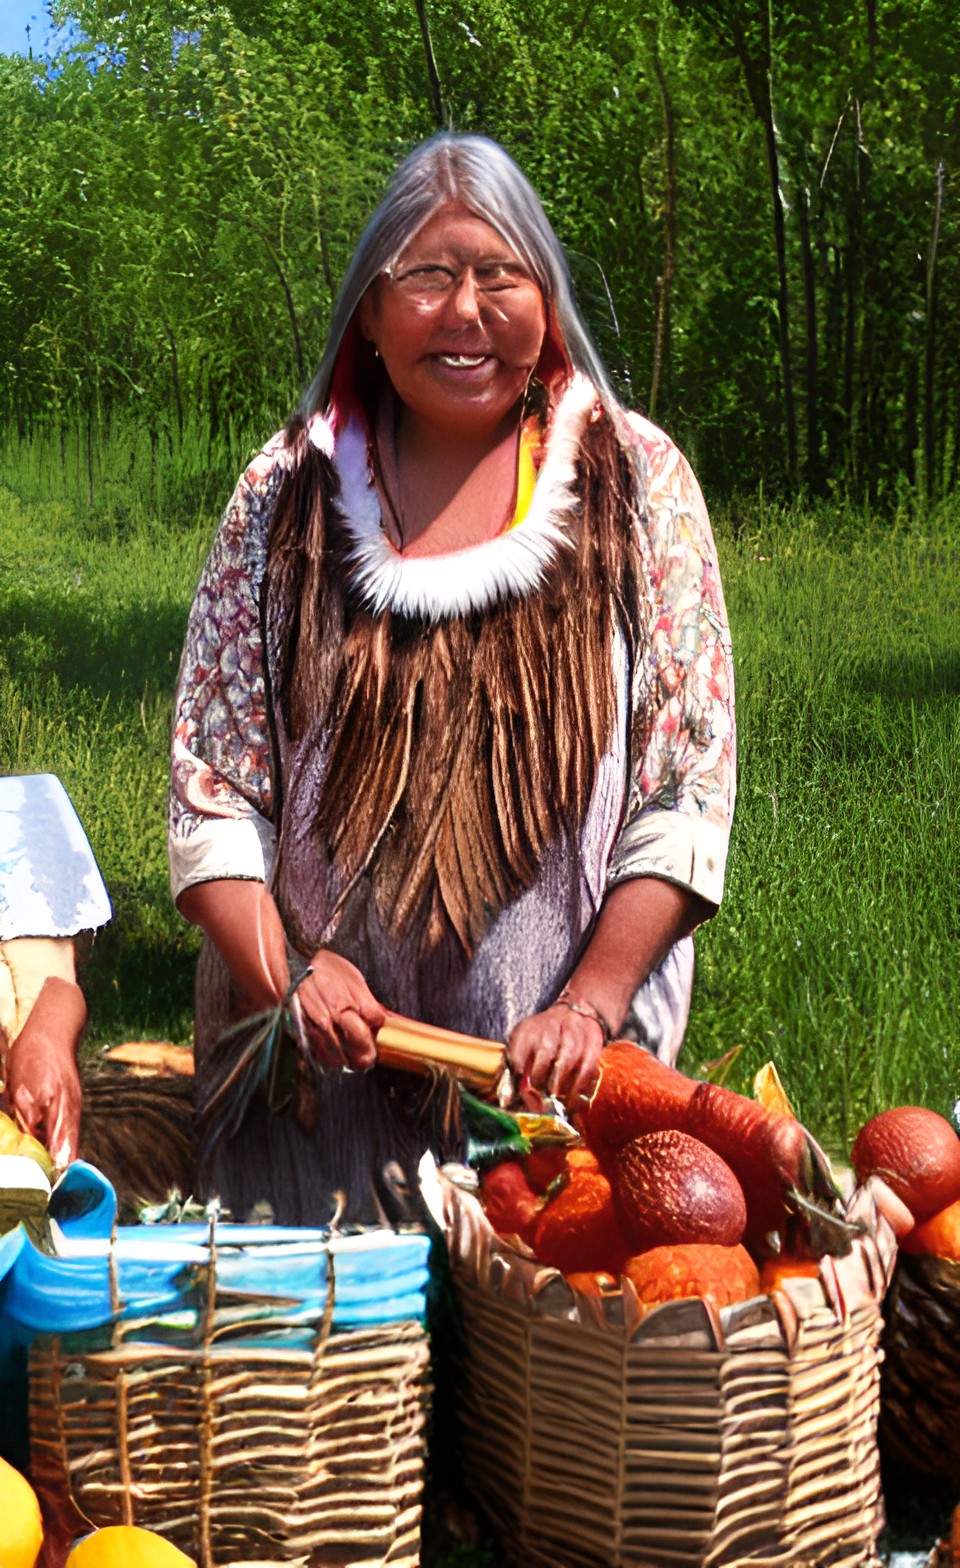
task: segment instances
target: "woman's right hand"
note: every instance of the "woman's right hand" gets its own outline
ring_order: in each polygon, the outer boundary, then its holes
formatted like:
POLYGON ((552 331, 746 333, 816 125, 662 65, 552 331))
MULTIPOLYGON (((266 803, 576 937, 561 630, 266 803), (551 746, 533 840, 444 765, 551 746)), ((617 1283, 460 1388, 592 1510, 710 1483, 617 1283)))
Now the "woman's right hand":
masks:
POLYGON ((327 949, 319 949, 310 960, 310 972, 297 988, 293 998, 293 1006, 299 1012, 309 1044, 318 1063, 326 1071, 347 1067, 357 1071, 368 1071, 376 1061, 375 1035, 386 1019, 385 1010, 372 994, 361 972, 345 958, 327 949))

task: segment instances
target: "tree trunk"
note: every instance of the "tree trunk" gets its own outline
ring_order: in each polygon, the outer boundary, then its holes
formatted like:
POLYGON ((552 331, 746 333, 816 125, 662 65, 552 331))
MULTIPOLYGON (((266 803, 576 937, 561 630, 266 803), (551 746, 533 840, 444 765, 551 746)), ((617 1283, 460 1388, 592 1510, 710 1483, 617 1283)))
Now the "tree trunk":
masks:
POLYGON ((784 211, 780 188, 780 172, 772 105, 768 105, 763 124, 766 143, 773 209, 778 282, 778 315, 780 355, 783 381, 784 418, 787 447, 787 467, 790 478, 795 481, 797 477, 797 447, 796 424, 789 337, 789 298, 784 211))
POLYGON ((422 38, 433 109, 437 128, 442 128, 446 122, 442 96, 440 79, 435 59, 426 8, 425 0, 414 0, 422 38))
POLYGON ((738 16, 731 17, 731 41, 742 68, 749 97, 763 132, 772 204, 778 286, 777 297, 780 360, 782 377, 784 424, 787 449, 787 471, 792 483, 797 481, 797 436, 789 335, 789 295, 784 211, 780 185, 779 155, 773 110, 771 45, 769 12, 764 4, 760 8, 763 39, 762 57, 759 62, 752 55, 738 16))
POLYGON ((648 409, 651 419, 655 418, 660 387, 669 359, 670 335, 669 331, 671 291, 675 273, 677 210, 675 146, 675 113, 669 88, 663 69, 655 31, 652 42, 652 62, 660 89, 664 126, 664 229, 662 269, 657 288, 656 319, 648 409))
POLYGON ((936 359, 936 266, 944 187, 944 164, 940 162, 937 169, 934 209, 926 274, 926 306, 924 360, 924 479, 927 498, 932 500, 936 491, 936 409, 935 405, 936 359))
POLYGON ((273 248, 268 243, 268 248, 280 281, 286 303, 293 341, 298 378, 301 386, 305 379, 305 364, 298 320, 292 293, 279 258, 273 248))
POLYGON ((876 76, 877 45, 878 44, 877 23, 876 0, 865 0, 865 4, 867 31, 871 76, 876 76))
POLYGON ((801 247, 805 311, 806 353, 806 414, 807 428, 806 481, 810 491, 816 493, 820 486, 821 474, 818 393, 818 345, 815 265, 810 232, 810 190, 806 188, 799 193, 798 213, 801 247))

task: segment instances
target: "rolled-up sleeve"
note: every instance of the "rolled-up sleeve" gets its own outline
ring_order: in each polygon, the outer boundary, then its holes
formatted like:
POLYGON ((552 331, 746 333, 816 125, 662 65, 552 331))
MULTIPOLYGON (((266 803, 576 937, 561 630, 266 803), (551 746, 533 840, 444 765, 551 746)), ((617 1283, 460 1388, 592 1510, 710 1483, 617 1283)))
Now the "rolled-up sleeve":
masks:
POLYGON ((733 671, 729 632, 714 542, 705 503, 692 471, 672 441, 647 421, 631 415, 631 422, 644 451, 647 478, 647 504, 641 540, 650 586, 646 636, 641 639, 641 664, 634 685, 631 770, 626 813, 608 865, 607 886, 638 876, 656 876, 684 886, 715 906, 721 900, 735 797, 736 754, 733 671))
POLYGON ((260 608, 269 517, 282 473, 282 440, 278 437, 253 461, 234 492, 203 571, 189 617, 174 703, 168 845, 173 898, 194 884, 222 878, 267 880, 274 851, 273 795, 260 608))

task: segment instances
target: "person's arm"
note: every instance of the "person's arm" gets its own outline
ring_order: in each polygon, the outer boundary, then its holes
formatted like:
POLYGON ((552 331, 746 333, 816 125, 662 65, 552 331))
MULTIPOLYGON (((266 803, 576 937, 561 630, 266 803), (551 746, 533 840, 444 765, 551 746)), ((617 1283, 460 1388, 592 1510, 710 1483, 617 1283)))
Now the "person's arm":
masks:
POLYGON ((631 780, 624 820, 607 870, 607 888, 591 938, 568 981, 563 1005, 554 1005, 518 1024, 509 1041, 510 1063, 536 1087, 570 1098, 590 1092, 607 1028, 616 1035, 636 993, 674 946, 714 912, 720 900, 735 788, 735 744, 732 666, 725 610, 711 531, 704 501, 691 470, 670 440, 646 422, 637 422, 647 461, 648 501, 641 544, 657 603, 648 633, 654 674, 652 716, 644 723, 646 688, 638 687, 633 735, 643 737, 643 746, 631 760, 631 780))
MULTIPOLYGON (((253 881, 222 879, 191 886, 180 895, 176 906, 186 918, 203 929, 220 952, 249 1012, 253 1013, 277 1005, 291 983, 282 921, 273 897, 264 884, 253 881)), ((294 994, 313 1053, 325 1068, 365 1070, 376 1060, 375 1035, 385 1020, 385 1011, 372 995, 360 971, 342 956, 322 948, 309 960, 310 973, 294 994)))
MULTIPOLYGON (((197 590, 187 630, 175 700, 171 779, 169 847, 172 892, 180 913, 203 929, 222 955, 249 1013, 277 1005, 290 981, 282 919, 265 884, 274 850, 273 800, 260 605, 269 521, 286 458, 282 439, 276 438, 250 466, 231 500, 197 590)), ((353 964, 324 949, 309 961, 313 973, 299 985, 294 1003, 317 1058, 327 1067, 368 1068, 375 1057, 373 1038, 385 1015, 353 964)))
POLYGON ((77 1062, 77 1049, 87 1017, 86 1005, 78 983, 53 975, 45 980, 20 1032, 7 1049, 4 1070, 5 1093, 17 1124, 45 1144, 56 1167, 63 1168, 76 1158, 79 1142, 82 1094, 77 1062))
POLYGON ((711 907, 687 889, 653 877, 641 877, 621 883, 605 896, 593 935, 562 993, 565 999, 522 1021, 511 1034, 509 1056, 515 1072, 528 1077, 533 1088, 545 1090, 571 1106, 590 1093, 607 1033, 615 1038, 623 1023, 634 995, 676 942, 688 934, 712 912, 711 907))

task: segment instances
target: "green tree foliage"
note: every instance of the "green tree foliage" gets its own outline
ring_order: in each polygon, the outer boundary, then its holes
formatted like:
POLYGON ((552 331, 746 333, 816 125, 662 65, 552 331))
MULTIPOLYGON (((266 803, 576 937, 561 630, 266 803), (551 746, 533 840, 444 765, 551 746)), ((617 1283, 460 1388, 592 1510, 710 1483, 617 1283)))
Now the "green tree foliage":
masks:
POLYGON ((0 57, 0 431, 5 441, 58 440, 63 464, 78 462, 93 501, 102 481, 99 452, 118 422, 137 425, 130 463, 195 463, 224 446, 235 456, 282 421, 320 356, 333 299, 352 247, 391 166, 439 121, 500 138, 530 174, 568 250, 580 300, 603 353, 633 404, 649 406, 685 445, 712 489, 838 486, 883 502, 906 482, 933 497, 955 485, 960 447, 958 238, 960 234, 960 45, 950 0, 788 0, 563 0, 535 10, 517 0, 224 0, 55 1, 54 14, 74 16, 88 41, 47 66, 0 57))

